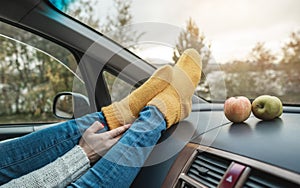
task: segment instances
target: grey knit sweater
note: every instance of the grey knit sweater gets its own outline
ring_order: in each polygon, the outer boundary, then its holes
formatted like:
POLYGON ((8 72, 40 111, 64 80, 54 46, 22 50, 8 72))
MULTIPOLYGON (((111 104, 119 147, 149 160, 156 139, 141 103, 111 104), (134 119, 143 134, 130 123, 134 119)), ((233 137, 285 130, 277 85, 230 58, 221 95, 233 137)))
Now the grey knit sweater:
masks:
POLYGON ((85 153, 80 146, 75 146, 74 148, 61 157, 57 159, 53 162, 39 169, 21 177, 13 180, 7 183, 0 187, 3 188, 39 188, 46 187, 44 188, 57 187, 65 187, 78 178, 85 172, 90 168, 89 160, 85 153))

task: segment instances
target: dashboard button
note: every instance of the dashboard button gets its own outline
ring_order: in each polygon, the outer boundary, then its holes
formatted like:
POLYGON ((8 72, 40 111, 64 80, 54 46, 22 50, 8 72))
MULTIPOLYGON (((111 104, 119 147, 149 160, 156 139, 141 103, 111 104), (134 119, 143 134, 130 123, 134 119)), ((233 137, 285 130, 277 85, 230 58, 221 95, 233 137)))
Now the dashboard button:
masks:
POLYGON ((242 174, 246 167, 242 165, 237 163, 233 163, 229 168, 227 172, 218 187, 219 188, 233 188, 240 176, 242 174))

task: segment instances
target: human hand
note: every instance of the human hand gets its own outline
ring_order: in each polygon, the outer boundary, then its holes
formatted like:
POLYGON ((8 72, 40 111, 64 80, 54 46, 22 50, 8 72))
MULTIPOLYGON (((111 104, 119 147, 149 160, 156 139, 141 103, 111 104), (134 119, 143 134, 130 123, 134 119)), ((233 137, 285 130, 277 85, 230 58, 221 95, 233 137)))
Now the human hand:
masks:
POLYGON ((79 142, 79 146, 83 149, 91 163, 93 163, 99 160, 101 155, 102 156, 120 139, 122 134, 130 127, 130 124, 122 126, 112 130, 105 132, 101 133, 97 133, 97 130, 98 131, 104 128, 104 127, 100 122, 96 121, 86 130, 82 136, 82 137, 79 142))

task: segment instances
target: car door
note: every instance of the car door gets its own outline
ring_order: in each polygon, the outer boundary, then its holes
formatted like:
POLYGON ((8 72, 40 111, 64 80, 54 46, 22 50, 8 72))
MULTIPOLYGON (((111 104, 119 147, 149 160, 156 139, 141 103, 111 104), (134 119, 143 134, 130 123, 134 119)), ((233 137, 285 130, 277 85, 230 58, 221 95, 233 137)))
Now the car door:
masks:
MULTIPOLYGON (((1 81, 1 87, 6 88, 10 88, 13 83, 17 82, 16 86, 22 86, 19 90, 23 95, 20 100, 18 97, 13 98, 7 94, 8 98, 19 105, 17 109, 13 102, 7 103, 7 99, 1 99, 1 104, 9 106, 12 110, 9 115, 1 112, 0 117, 2 121, 7 120, 9 116, 12 121, 1 122, 0 129, 1 140, 18 137, 38 130, 50 126, 54 126, 64 120, 53 117, 51 106, 52 106, 52 101, 57 92, 68 91, 84 94, 89 100, 90 108, 89 112, 98 111, 104 106, 122 98, 146 80, 153 72, 155 68, 138 57, 123 47, 90 28, 60 12, 47 1, 28 0, 24 1, 18 0, 4 0, 0 2, 0 21, 8 27, 14 27, 5 33, 1 33, 2 40, 8 40, 16 45, 15 50, 13 54, 4 54, 4 51, 0 51, 0 55, 4 60, 5 78, 9 78, 11 82, 1 81), (14 33, 19 29, 27 33, 23 38, 23 34, 17 35, 14 33), (20 76, 25 75, 31 78, 31 83, 20 76), (50 66, 47 71, 41 72, 43 66, 50 66), (22 58, 16 58, 20 53, 22 54, 22 58), (13 72, 18 79, 12 78, 13 72), (22 117, 22 113, 26 113, 26 117, 22 117), (27 68, 23 67, 26 63, 27 68), (25 69, 28 73, 24 73, 25 69)), ((132 186, 137 187, 145 186, 145 181, 149 178, 150 173, 154 180, 149 186, 156 187, 161 185, 168 171, 176 156, 174 156, 168 160, 156 165, 143 168, 138 176, 132 186)), ((164 134, 162 140, 169 134, 164 134)), ((12 89, 7 91, 13 93, 12 89)))
POLYGON ((46 127, 55 125, 62 120, 53 116, 52 109, 52 101, 56 94, 63 91, 76 92, 85 95, 90 101, 90 112, 100 110, 102 106, 109 104, 113 101, 121 99, 151 74, 155 69, 125 49, 96 32, 61 13, 46 1, 39 1, 31 0, 25 1, 2 1, 0 11, 1 31, 1 73, 0 88, 1 94, 0 103, 1 107, 0 114, 0 140, 17 137, 46 127), (11 14, 11 12, 18 12, 18 14, 11 14), (128 65, 131 69, 125 69, 128 65))
POLYGON ((53 99, 57 93, 67 91, 72 91, 75 84, 78 87, 77 92, 87 96, 84 81, 78 75, 79 72, 76 73, 77 63, 72 53, 65 48, 58 45, 37 35, 6 23, 0 21, 0 76, 0 140, 17 137, 33 132, 42 128, 54 125, 62 120, 55 117, 52 112, 52 103, 53 99))
MULTIPOLYGON (((53 114, 53 100, 60 92, 81 94, 87 98, 87 93, 86 86, 80 75, 80 71, 77 66, 77 62, 71 52, 64 48, 50 41, 31 33, 3 22, 0 22, 1 33, 0 38, 1 49, 0 66, 1 77, 0 84, 0 141, 21 136, 50 126, 54 126, 65 119, 59 118, 53 114)), ((105 89, 98 89, 101 91, 107 91, 111 97, 108 101, 115 101, 119 100, 125 96, 127 91, 133 90, 134 86, 124 81, 116 76, 108 70, 104 69, 103 74, 99 77, 104 79, 105 89)), ((85 108, 86 112, 79 112, 80 116, 92 111, 85 108)), ((107 92, 98 92, 103 96, 107 92)), ((78 118, 79 113, 76 114, 78 118)), ((98 85, 103 86, 103 84, 98 85)))

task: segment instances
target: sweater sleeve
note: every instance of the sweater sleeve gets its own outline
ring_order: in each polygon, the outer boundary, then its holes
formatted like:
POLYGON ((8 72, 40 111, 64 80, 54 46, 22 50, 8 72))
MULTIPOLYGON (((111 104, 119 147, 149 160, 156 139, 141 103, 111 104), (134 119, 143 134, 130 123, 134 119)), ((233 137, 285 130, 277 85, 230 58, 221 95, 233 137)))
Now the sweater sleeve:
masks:
POLYGON ((37 187, 65 187, 77 179, 85 172, 90 168, 89 160, 83 150, 80 146, 76 146, 61 157, 57 159, 53 162, 41 168, 23 176, 19 178, 12 180, 0 187, 3 188, 17 188, 26 187, 30 188, 37 187))

